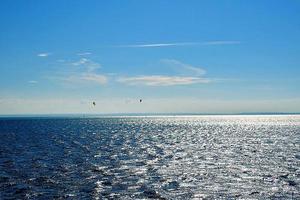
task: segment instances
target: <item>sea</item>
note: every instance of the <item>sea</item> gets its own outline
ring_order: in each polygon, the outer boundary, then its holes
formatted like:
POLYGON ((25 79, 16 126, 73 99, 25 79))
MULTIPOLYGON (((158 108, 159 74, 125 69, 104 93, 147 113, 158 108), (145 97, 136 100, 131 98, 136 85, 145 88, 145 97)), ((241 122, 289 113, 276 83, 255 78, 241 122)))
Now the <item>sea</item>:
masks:
POLYGON ((175 115, 149 116, 74 116, 64 117, 60 116, 24 117, 0 117, 0 199, 300 199, 300 115, 175 115))

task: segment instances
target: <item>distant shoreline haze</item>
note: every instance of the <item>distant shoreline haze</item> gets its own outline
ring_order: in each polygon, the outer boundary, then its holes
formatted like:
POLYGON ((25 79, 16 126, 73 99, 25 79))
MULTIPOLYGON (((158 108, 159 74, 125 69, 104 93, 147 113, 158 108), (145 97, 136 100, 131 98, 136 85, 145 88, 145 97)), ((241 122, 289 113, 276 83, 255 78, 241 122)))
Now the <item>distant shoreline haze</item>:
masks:
POLYGON ((246 116, 259 115, 263 116, 268 115, 279 115, 277 116, 284 115, 300 115, 300 112, 292 113, 287 113, 283 112, 278 113, 270 112, 256 112, 250 113, 246 112, 248 113, 118 113, 96 114, 81 114, 77 113, 67 114, 16 114, 0 115, 0 118, 37 118, 87 118, 92 117, 90 118, 105 117, 145 117, 158 116, 156 117, 163 116, 179 116, 177 117, 184 116, 236 116, 234 115, 241 116, 246 116))

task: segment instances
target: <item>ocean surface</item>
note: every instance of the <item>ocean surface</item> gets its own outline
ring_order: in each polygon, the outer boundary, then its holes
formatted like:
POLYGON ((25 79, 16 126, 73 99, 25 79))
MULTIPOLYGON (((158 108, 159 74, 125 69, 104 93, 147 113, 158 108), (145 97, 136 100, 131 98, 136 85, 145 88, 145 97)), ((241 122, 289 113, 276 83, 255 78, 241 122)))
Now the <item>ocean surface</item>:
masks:
POLYGON ((70 117, 42 117, 0 118, 0 199, 300 199, 300 115, 224 115, 222 116, 187 116, 89 117, 82 118, 70 117))

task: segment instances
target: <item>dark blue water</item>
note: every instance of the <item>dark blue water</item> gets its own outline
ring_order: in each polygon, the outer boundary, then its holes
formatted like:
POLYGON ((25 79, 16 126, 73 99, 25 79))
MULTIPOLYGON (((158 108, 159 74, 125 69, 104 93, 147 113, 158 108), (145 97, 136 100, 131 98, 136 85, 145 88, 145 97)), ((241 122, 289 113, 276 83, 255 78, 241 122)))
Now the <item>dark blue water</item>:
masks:
POLYGON ((177 117, 132 117, 86 118, 0 118, 0 199, 157 199, 271 199, 300 199, 300 116, 179 116, 177 117))

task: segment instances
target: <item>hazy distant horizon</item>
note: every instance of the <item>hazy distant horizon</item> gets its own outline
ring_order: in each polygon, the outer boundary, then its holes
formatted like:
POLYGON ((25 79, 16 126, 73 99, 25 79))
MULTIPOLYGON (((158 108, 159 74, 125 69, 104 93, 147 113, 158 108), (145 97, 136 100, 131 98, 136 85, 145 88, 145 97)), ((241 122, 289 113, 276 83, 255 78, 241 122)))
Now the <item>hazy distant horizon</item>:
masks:
POLYGON ((46 114, 2 114, 1 113, 0 118, 13 117, 11 118, 18 117, 30 117, 41 117, 50 118, 54 117, 62 118, 66 117, 75 118, 87 118, 92 117, 90 118, 105 117, 166 117, 172 117, 170 116, 179 117, 183 116, 181 117, 212 116, 279 116, 292 115, 296 115, 294 116, 300 115, 300 112, 290 113, 278 113, 266 112, 262 113, 256 112, 252 112, 254 113, 100 113, 96 114, 82 113, 68 113, 46 114))

